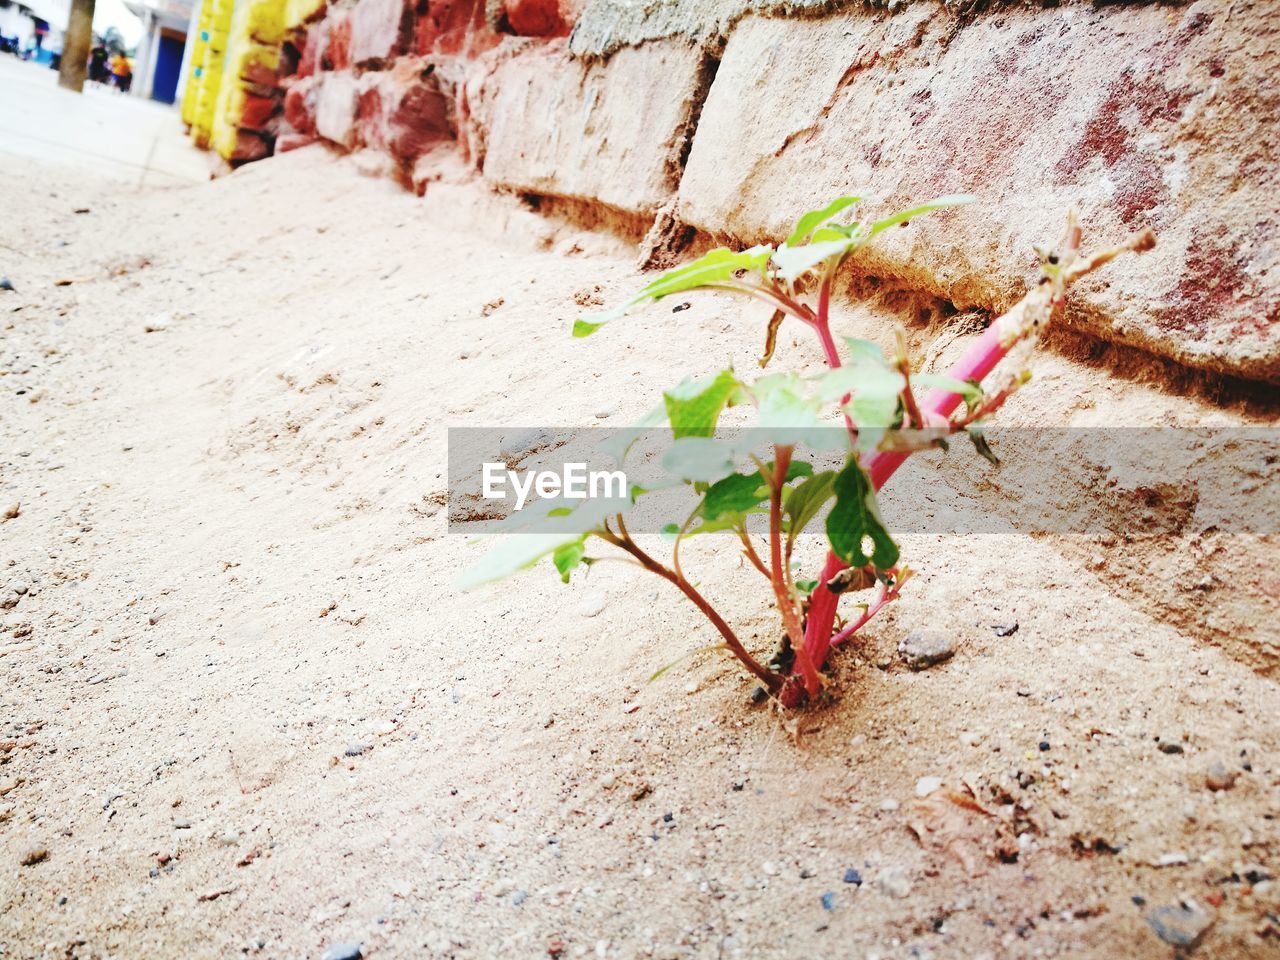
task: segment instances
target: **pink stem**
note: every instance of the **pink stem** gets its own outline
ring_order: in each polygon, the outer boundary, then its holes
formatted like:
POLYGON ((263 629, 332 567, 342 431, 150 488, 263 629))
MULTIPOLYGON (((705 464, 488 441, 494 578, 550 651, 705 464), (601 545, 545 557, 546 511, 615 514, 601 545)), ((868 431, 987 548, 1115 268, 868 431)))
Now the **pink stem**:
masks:
MULTIPOLYGON (((805 647, 812 661, 820 670, 830 650, 839 596, 828 589, 826 583, 848 566, 837 555, 829 551, 818 584, 811 593, 805 633, 805 647)), ((1008 351, 1001 343, 997 325, 993 324, 949 372, 949 376, 962 380, 986 378, 1008 351)), ((878 492, 904 461, 907 453, 875 453, 863 461, 874 487, 878 492)), ((922 410, 947 418, 962 402, 961 395, 941 390, 933 390, 923 399, 922 410)), ((818 323, 817 328, 831 366, 839 366, 839 357, 832 363, 834 348, 826 323, 818 323)), ((798 690, 790 695, 798 702, 798 690)))

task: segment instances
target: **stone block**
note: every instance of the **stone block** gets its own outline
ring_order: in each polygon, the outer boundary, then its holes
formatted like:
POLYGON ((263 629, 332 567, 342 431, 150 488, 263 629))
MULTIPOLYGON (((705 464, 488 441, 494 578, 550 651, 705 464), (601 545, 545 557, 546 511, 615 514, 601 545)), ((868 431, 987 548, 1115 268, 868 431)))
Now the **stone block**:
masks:
POLYGON ((1056 241, 1068 207, 1079 207, 1088 239, 1103 244, 1149 224, 1160 237, 1155 252, 1118 262, 1074 290, 1065 322, 1107 339, 1134 344, 1189 365, 1280 382, 1280 212, 1273 201, 1280 188, 1280 148, 1274 132, 1280 97, 1280 8, 1230 20, 1220 6, 1202 1, 1172 10, 1161 6, 1014 8, 959 24, 928 5, 908 5, 902 12, 796 20, 747 17, 734 28, 706 102, 680 188, 678 215, 692 226, 745 243, 783 237, 797 213, 851 191, 881 196, 869 215, 946 193, 973 192, 979 203, 959 211, 920 219, 868 252, 863 268, 967 307, 1004 310, 1036 276, 1032 246, 1056 241))

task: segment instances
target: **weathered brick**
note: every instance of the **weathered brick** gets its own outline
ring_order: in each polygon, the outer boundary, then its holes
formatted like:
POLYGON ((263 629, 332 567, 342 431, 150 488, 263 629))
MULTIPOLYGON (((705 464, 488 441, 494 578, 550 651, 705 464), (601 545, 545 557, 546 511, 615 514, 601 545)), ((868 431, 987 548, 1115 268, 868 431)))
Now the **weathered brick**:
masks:
POLYGON ((506 23, 512 32, 519 36, 546 37, 567 36, 572 25, 563 12, 559 0, 505 0, 503 7, 506 23))
POLYGON ((958 25, 928 5, 908 4, 900 13, 797 20, 748 17, 734 28, 704 107, 680 188, 678 216, 691 225, 745 242, 784 237, 796 212, 852 191, 884 198, 868 214, 946 193, 973 192, 980 204, 940 216, 922 218, 867 251, 864 268, 966 306, 1003 310, 1020 296, 1036 268, 1031 246, 1056 240, 1068 207, 1079 206, 1088 237, 1111 242, 1146 224, 1155 227, 1160 243, 1151 255, 1123 260, 1073 292, 1067 321, 1110 339, 1136 344, 1188 364, 1280 382, 1280 212, 1274 203, 1280 184, 1275 124, 1280 105, 1280 8, 1235 23, 1212 2, 1176 8, 1140 5, 1088 16, 1074 5, 1052 10, 1015 7, 958 25))
POLYGON ((403 164, 410 165, 437 144, 454 138, 451 120, 451 103, 441 90, 433 68, 417 58, 402 58, 396 62, 391 70, 365 74, 362 78, 357 115, 358 136, 361 143, 388 153, 403 164))
POLYGON ((315 135, 316 89, 314 78, 306 77, 293 79, 286 87, 283 100, 283 115, 285 120, 294 131, 301 134, 315 135))
POLYGON ((483 176, 500 187, 603 203, 629 213, 653 214, 674 192, 692 113, 705 83, 704 55, 681 42, 662 42, 620 51, 606 62, 584 62, 570 57, 562 40, 539 46, 531 45, 499 65, 471 91, 468 84, 468 108, 480 134, 473 138, 483 151, 483 176))
POLYGON ((318 51, 322 69, 336 71, 349 69, 352 64, 350 52, 351 36, 351 20, 349 11, 335 11, 321 25, 322 35, 320 39, 318 51))
POLYGON ((487 21, 485 0, 432 0, 425 11, 417 16, 414 28, 413 48, 418 55, 456 55, 474 56, 497 45, 502 40, 487 21))
POLYGON ((316 97, 316 114, 315 125, 317 133, 326 139, 347 149, 351 149, 356 144, 356 131, 355 122, 357 102, 357 85, 355 80, 348 72, 338 73, 328 73, 319 79, 316 97))
POLYGON ((413 26, 413 6, 411 0, 359 0, 351 15, 350 55, 352 63, 359 64, 392 59, 407 51, 411 41, 413 26))

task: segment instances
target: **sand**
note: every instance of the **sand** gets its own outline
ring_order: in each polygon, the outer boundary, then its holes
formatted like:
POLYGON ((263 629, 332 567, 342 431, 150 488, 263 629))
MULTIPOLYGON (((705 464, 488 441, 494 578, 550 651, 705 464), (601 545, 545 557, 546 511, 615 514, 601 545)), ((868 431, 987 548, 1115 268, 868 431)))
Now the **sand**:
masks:
MULTIPOLYGON (((0 942, 5 957, 315 957, 343 942, 378 957, 1171 957, 1178 935, 1201 936, 1197 957, 1273 957, 1280 942, 1280 763, 1280 693, 1275 684, 1125 597, 1082 557, 1042 536, 903 537, 903 554, 920 573, 896 604, 833 662, 833 701, 793 715, 749 703, 752 686, 732 661, 702 653, 648 683, 655 669, 713 640, 709 627, 666 585, 624 564, 602 564, 567 587, 545 568, 467 595, 453 581, 486 548, 445 530, 446 427, 632 422, 681 376, 754 363, 762 320, 754 307, 716 296, 577 342, 567 335, 576 297, 615 300, 639 281, 618 241, 557 224, 465 186, 435 187, 421 200, 313 147, 203 185, 142 191, 0 155, 5 182, 39 185, 6 194, 0 259, 17 292, 0 294, 0 512, 18 504, 18 516, 0 523, 0 592, 20 599, 0 616, 0 942), (906 632, 926 627, 947 632, 956 655, 927 671, 909 671, 895 651, 906 632)), ((707 537, 684 560, 757 651, 777 638, 767 598, 726 542, 707 537)), ((1008 412, 1052 409, 1053 391, 1105 395, 1116 412, 1210 407, 1053 356, 1008 412)), ((777 361, 817 369, 815 346, 784 331, 777 361)))

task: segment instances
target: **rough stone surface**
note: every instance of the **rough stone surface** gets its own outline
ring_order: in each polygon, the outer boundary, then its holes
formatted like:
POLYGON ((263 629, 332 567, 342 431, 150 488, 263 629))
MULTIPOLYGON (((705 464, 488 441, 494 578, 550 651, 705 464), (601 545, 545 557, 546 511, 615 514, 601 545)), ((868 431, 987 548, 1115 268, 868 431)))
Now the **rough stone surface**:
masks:
POLYGON ((571 41, 574 54, 605 58, 624 46, 634 46, 656 39, 680 38, 693 42, 725 37, 738 20, 749 13, 807 15, 832 12, 846 8, 865 8, 871 6, 866 0, 650 0, 641 4, 630 0, 591 0, 578 17, 571 41))
POLYGON ((385 151, 402 163, 411 164, 437 144, 455 137, 450 122, 451 104, 441 91, 433 70, 417 58, 402 58, 391 70, 366 74, 361 78, 357 117, 358 138, 364 145, 385 151))
POLYGON ((359 0, 351 15, 350 59, 353 64, 361 64, 392 59, 407 51, 410 45, 413 31, 413 5, 411 0, 359 0))
POLYGON ((319 135, 347 149, 352 148, 357 140, 355 122, 358 90, 355 79, 348 73, 326 74, 319 84, 316 99, 316 130, 319 135))
POLYGON ((705 86, 705 60, 699 52, 676 42, 651 43, 642 48, 621 50, 605 63, 587 63, 571 58, 561 40, 541 46, 529 46, 503 63, 486 79, 471 106, 472 115, 484 129, 483 173, 488 181, 498 187, 602 203, 625 212, 652 215, 672 194, 677 184, 692 114, 705 86))
POLYGON ((1219 5, 1201 1, 1181 7, 1127 5, 1122 9, 1014 7, 961 24, 928 5, 911 5, 897 15, 860 13, 813 20, 744 18, 733 30, 702 114, 680 190, 679 215, 695 227, 744 242, 783 237, 796 213, 845 192, 869 192, 885 199, 877 211, 945 193, 974 192, 979 205, 915 222, 869 253, 864 268, 966 306, 1002 310, 1020 296, 1034 269, 1032 246, 1056 240, 1066 208, 1078 204, 1088 236, 1110 241, 1149 224, 1161 237, 1156 252, 1113 265, 1104 277, 1077 287, 1068 320, 1107 338, 1136 344, 1191 365, 1280 382, 1280 251, 1275 197, 1280 169, 1274 126, 1280 104, 1280 9, 1248 3, 1229 18, 1219 5))

